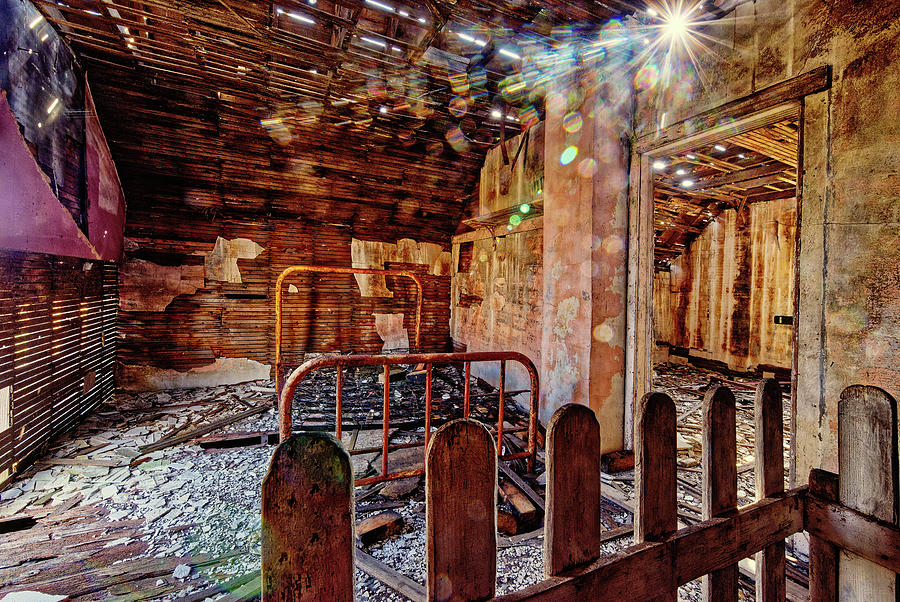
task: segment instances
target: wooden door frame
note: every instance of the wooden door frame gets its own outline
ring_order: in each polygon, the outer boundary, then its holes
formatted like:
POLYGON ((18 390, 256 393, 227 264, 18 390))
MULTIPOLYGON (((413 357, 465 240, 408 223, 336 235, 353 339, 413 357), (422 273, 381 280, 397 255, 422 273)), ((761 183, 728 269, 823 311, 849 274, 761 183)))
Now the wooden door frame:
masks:
MULTIPOLYGON (((639 138, 632 147, 629 180, 628 276, 626 313, 624 441, 626 450, 633 448, 634 410, 637 400, 651 390, 652 368, 651 355, 654 344, 652 333, 654 246, 653 210, 654 206, 652 164, 655 159, 683 152, 699 145, 708 144, 748 131, 769 125, 795 115, 800 119, 800 145, 798 162, 796 242, 800 240, 800 205, 802 182, 803 97, 829 88, 831 84, 831 67, 823 66, 755 93, 688 118, 663 130, 639 138)), ((796 390, 798 286, 797 280, 799 248, 796 244, 794 262, 795 272, 793 296, 793 336, 792 381, 796 390)))

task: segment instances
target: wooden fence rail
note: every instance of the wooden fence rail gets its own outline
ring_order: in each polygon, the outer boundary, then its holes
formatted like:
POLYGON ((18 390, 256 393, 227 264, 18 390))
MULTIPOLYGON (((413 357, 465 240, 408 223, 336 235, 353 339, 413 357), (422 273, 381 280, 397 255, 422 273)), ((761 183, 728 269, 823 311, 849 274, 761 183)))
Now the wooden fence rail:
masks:
MULTIPOLYGON (((599 426, 591 410, 573 404, 559 409, 549 422, 547 436, 547 492, 544 551, 546 580, 496 600, 648 599, 676 600, 678 586, 704 576, 704 600, 737 600, 737 562, 756 553, 758 600, 785 599, 784 539, 804 530, 810 533, 810 591, 812 600, 895 600, 900 562, 900 531, 897 507, 897 413, 895 400, 878 388, 858 386, 846 388, 839 403, 840 477, 814 470, 808 487, 784 491, 782 394, 776 380, 761 381, 755 398, 757 502, 738 509, 734 395, 724 386, 710 388, 703 401, 703 522, 678 529, 676 486, 676 425, 674 401, 663 393, 648 393, 637 407, 635 545, 613 556, 601 557, 599 426)), ((352 476, 345 451, 330 437, 298 434, 278 447, 263 485, 263 597, 267 600, 352 600, 353 532, 352 476)), ((443 425, 429 442, 426 465, 427 596, 428 600, 487 600, 495 596, 497 470, 495 446, 490 433, 477 421, 462 419, 443 425)))

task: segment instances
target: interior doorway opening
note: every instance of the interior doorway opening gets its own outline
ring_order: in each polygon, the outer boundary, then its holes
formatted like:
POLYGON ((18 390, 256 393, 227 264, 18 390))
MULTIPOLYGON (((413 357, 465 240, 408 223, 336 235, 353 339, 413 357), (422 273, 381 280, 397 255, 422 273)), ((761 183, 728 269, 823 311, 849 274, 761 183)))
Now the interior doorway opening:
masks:
POLYGON ((688 471, 679 477, 690 480, 701 475, 702 401, 705 392, 716 383, 728 384, 737 397, 739 480, 739 505, 754 502, 753 468, 754 450, 753 396, 757 383, 765 377, 778 379, 785 397, 785 444, 789 447, 793 432, 791 416, 792 376, 795 361, 796 263, 798 232, 798 172, 801 124, 799 107, 786 107, 762 117, 755 117, 675 143, 644 157, 652 196, 653 265, 650 325, 652 389, 668 393, 678 404, 679 465, 688 471))

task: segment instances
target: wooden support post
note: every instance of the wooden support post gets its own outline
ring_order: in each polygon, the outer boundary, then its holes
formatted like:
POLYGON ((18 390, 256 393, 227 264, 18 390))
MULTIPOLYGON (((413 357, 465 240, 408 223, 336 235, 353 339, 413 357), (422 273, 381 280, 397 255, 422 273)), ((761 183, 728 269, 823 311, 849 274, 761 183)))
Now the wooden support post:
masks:
POLYGON ((435 432, 429 444, 426 459, 426 504, 427 582, 428 600, 484 600, 494 596, 496 573, 496 537, 497 459, 493 440, 488 430, 478 421, 459 418, 446 424, 435 432))
MULTIPOLYGON (((702 444, 703 520, 733 513, 737 507, 736 433, 736 415, 734 395, 726 386, 714 386, 708 390, 703 400, 703 440, 702 444)), ((703 599, 708 602, 737 601, 738 573, 738 564, 733 564, 717 570, 703 577, 703 599)))
POLYGON ((550 419, 547 430, 546 505, 544 548, 544 572, 546 576, 554 576, 578 565, 590 562, 600 557, 602 543, 600 457, 600 428, 594 412, 584 405, 568 404, 558 409, 550 419))
POLYGON ((276 448, 262 484, 262 572, 262 599, 268 601, 354 600, 354 535, 353 474, 349 454, 332 435, 323 433, 305 433, 291 436, 276 448))
MULTIPOLYGON (((897 464, 897 409, 895 399, 879 388, 867 386, 849 386, 842 392, 839 404, 839 498, 842 505, 894 525, 898 525, 897 496, 898 491, 897 464)), ((847 552, 840 552, 839 586, 840 600, 865 602, 894 601, 898 592, 896 574, 888 569, 847 552)))
MULTIPOLYGON (((755 399, 755 463, 756 497, 760 499, 782 493, 784 489, 784 461, 782 392, 777 380, 769 378, 760 382, 757 388, 755 399)), ((760 602, 780 602, 786 599, 785 562, 785 546, 783 541, 766 548, 756 554, 756 600, 760 602)))
MULTIPOLYGON (((810 600, 817 602, 836 602, 838 587, 838 548, 825 539, 811 534, 809 548, 809 586, 810 600)), ((810 472, 809 483, 809 495, 830 502, 836 501, 838 496, 838 476, 824 470, 814 469, 810 472)))
MULTIPOLYGON (((635 445, 635 482, 636 510, 634 518, 636 543, 663 541, 677 530, 676 447, 676 414, 674 402, 667 394, 652 392, 644 395, 640 402, 637 413, 635 445)), ((677 600, 677 583, 661 588, 656 600, 673 602, 677 600)))

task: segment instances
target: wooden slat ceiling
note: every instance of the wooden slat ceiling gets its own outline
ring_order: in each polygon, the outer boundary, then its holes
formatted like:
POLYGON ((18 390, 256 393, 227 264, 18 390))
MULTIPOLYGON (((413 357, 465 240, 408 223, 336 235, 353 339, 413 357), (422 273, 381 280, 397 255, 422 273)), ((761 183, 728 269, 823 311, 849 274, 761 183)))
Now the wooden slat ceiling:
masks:
POLYGON ((735 209, 740 212, 751 203, 790 198, 796 195, 799 126, 796 119, 789 119, 775 124, 731 137, 717 143, 706 145, 663 159, 654 166, 654 192, 655 260, 657 268, 666 269, 670 261, 680 255, 686 247, 722 210, 735 209))
MULTIPOLYGON (((131 209, 161 209, 156 195, 146 192, 151 182, 164 198, 191 196, 191 207, 221 211, 226 196, 251 198, 240 210, 278 211, 280 197, 315 198, 318 203, 295 208, 293 214, 328 218, 332 212, 360 215, 366 211, 337 207, 336 200, 382 211, 369 221, 384 223, 402 202, 408 205, 398 213, 410 217, 432 216, 424 230, 452 232, 475 185, 485 150, 500 138, 498 82, 517 69, 516 44, 526 40, 546 40, 555 24, 577 22, 601 23, 634 7, 617 0, 506 2, 491 0, 411 0, 280 0, 273 2, 225 0, 68 0, 64 2, 34 1, 73 48, 86 69, 131 209), (465 116, 450 111, 458 96, 467 99, 465 116), (468 143, 455 146, 451 132, 458 126, 468 143), (460 91, 460 73, 468 82, 468 91, 460 91)), ((505 136, 519 132, 515 107, 510 107, 505 136)))

